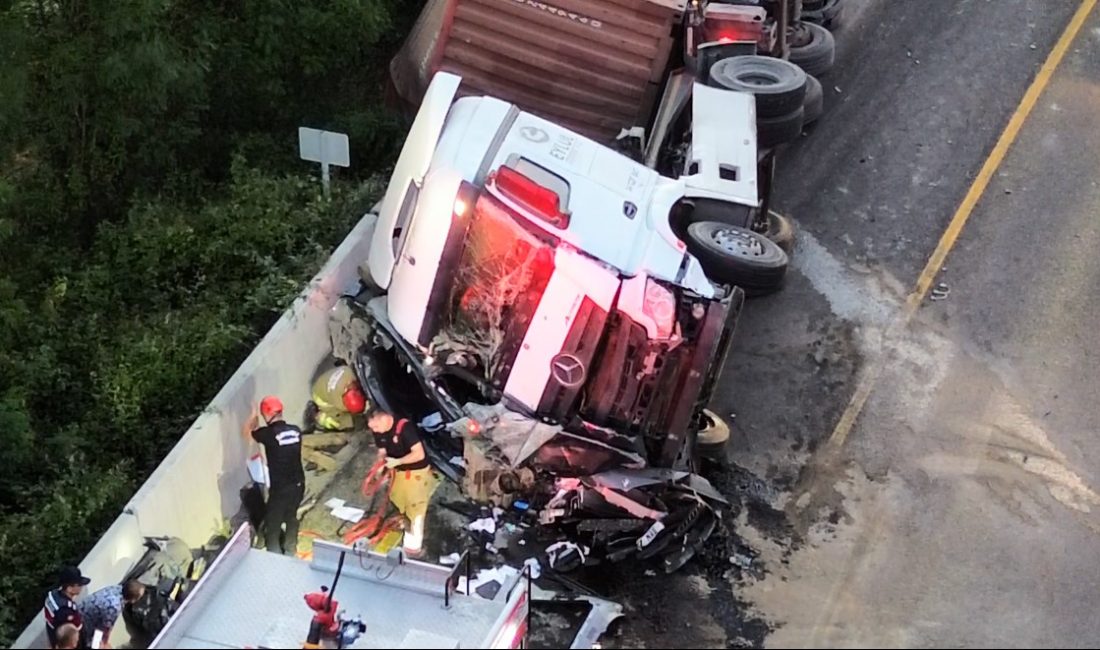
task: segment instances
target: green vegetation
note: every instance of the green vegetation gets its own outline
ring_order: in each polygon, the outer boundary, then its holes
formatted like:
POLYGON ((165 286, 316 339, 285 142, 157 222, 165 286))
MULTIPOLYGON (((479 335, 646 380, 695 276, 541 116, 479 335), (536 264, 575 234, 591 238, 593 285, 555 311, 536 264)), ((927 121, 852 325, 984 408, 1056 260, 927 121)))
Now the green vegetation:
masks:
POLYGON ((0 468, 0 645, 7 646, 40 608, 42 594, 59 562, 78 562, 147 476, 369 204, 378 184, 370 179, 390 162, 403 137, 403 123, 382 105, 387 60, 420 7, 395 0, 234 0, 212 3, 188 0, 0 0, 0 468), (296 160, 296 127, 301 124, 346 131, 351 135, 354 177, 338 180, 331 200, 322 199, 311 168, 296 160))

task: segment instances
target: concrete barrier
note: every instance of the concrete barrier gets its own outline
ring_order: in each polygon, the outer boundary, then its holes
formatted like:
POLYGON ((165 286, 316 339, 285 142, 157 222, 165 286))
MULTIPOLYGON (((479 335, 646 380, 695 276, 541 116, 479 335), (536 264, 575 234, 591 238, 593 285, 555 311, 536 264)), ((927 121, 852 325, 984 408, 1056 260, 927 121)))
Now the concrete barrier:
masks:
MULTIPOLYGON (((92 581, 90 591, 119 582, 142 555, 144 538, 156 536, 180 537, 192 546, 201 545, 241 508, 239 492, 249 481, 246 463, 251 448, 240 432, 250 413, 264 395, 275 394, 283 400, 288 420, 296 423, 310 397, 311 379, 317 367, 330 356, 328 313, 341 295, 355 290, 359 282, 358 267, 366 258, 375 217, 369 213, 356 225, 322 269, 247 358, 148 479, 130 499, 123 512, 79 566, 92 581)), ((16 641, 14 648, 46 647, 44 628, 39 615, 16 641)))

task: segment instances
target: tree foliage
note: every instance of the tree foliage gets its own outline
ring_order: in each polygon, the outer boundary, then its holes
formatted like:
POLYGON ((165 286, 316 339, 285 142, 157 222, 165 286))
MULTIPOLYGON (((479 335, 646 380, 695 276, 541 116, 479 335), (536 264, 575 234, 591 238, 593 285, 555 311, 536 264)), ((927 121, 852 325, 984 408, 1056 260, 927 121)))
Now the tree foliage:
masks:
POLYGON ((367 207, 377 184, 371 179, 389 163, 403 136, 402 119, 382 105, 386 64, 418 6, 393 0, 332 0, 315 4, 282 0, 232 0, 216 3, 187 0, 0 0, 0 467, 0 645, 7 645, 35 612, 58 564, 80 560, 140 484, 367 207), (338 182, 332 199, 326 199, 296 156, 296 127, 301 124, 346 131, 351 135, 354 176, 338 182))

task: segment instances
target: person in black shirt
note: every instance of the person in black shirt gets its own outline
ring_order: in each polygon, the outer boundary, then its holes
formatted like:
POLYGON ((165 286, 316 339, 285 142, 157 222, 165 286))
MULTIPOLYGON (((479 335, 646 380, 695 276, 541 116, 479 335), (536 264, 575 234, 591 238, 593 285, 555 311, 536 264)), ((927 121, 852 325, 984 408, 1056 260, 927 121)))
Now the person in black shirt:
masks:
POLYGON ((367 423, 373 435, 378 451, 378 455, 394 473, 390 498, 393 504, 409 521, 403 540, 404 551, 412 558, 422 555, 426 514, 431 496, 438 482, 428 463, 418 427, 406 419, 396 420, 392 414, 382 409, 373 409, 368 416, 367 423))
POLYGON ((297 517, 297 510, 303 499, 305 478, 302 462, 302 433, 299 428, 286 422, 283 418, 283 405, 277 397, 269 396, 261 400, 259 413, 253 411, 245 430, 252 439, 263 445, 270 475, 270 487, 264 525, 264 530, 267 550, 293 556, 297 550, 299 523, 297 517), (259 414, 266 421, 266 426, 258 427, 259 414))

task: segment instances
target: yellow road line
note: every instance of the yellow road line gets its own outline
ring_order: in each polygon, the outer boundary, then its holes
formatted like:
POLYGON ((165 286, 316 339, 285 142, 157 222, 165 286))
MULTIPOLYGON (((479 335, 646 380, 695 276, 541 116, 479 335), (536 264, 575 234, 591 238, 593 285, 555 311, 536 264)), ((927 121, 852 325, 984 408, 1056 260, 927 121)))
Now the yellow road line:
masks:
MULTIPOLYGON (((1025 93, 956 211, 921 273, 900 314, 884 334, 884 342, 891 339, 906 327, 922 303, 978 202, 986 190, 991 179, 1020 133, 1022 127, 1098 0, 1083 0, 1025 93)), ((885 355, 880 355, 862 375, 856 390, 828 440, 827 445, 834 450, 843 445, 872 392, 885 364, 885 355)))

